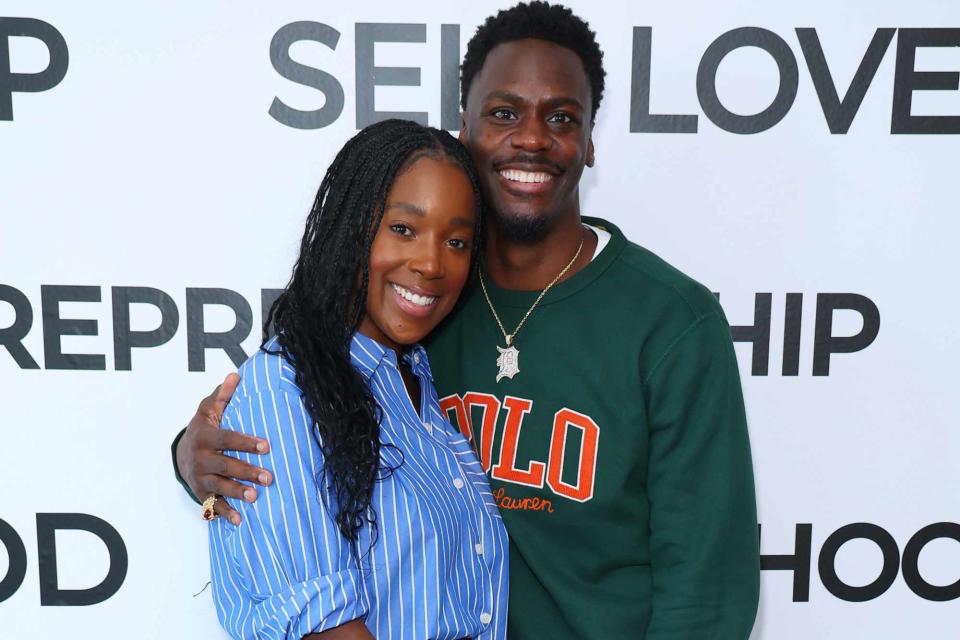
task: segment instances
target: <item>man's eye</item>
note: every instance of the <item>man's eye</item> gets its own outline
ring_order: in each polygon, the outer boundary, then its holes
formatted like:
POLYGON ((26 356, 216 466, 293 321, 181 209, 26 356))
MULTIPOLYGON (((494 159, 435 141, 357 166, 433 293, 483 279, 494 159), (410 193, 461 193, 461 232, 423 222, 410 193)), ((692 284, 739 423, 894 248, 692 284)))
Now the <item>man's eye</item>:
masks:
POLYGON ((516 115, 509 109, 500 108, 492 111, 491 114, 494 118, 504 120, 511 120, 516 119, 516 115))
POLYGON ((551 115, 548 119, 549 122, 564 124, 568 124, 575 123, 577 120, 570 115, 562 112, 558 112, 551 115))
POLYGON ((405 236, 412 236, 412 231, 406 224, 397 223, 389 226, 390 230, 400 235, 405 236))

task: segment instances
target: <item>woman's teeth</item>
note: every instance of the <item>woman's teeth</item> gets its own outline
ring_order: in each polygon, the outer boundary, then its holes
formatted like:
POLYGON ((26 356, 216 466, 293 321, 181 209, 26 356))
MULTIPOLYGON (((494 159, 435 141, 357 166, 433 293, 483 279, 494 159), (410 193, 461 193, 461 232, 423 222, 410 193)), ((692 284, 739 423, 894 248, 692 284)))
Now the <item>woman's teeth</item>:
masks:
POLYGON ((548 181, 553 177, 549 174, 544 172, 530 172, 512 169, 502 170, 498 173, 505 178, 512 181, 527 183, 542 183, 548 181))
POLYGON ((414 293, 397 284, 392 284, 393 289, 404 299, 418 306, 428 306, 437 301, 438 296, 425 296, 414 293))

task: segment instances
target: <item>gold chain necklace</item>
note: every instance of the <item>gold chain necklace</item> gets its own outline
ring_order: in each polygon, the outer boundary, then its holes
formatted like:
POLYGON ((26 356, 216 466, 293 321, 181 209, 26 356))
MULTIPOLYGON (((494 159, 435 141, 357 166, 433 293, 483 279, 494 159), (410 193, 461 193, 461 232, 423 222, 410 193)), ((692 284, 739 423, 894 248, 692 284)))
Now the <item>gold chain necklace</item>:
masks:
POLYGON ((497 347, 499 354, 496 362, 499 368, 496 379, 496 383, 505 377, 511 379, 519 372, 519 352, 512 344, 514 339, 533 311, 552 287, 557 284, 572 267, 581 253, 584 242, 583 234, 581 234, 581 240, 577 250, 573 257, 559 273, 541 292, 522 318, 512 333, 508 334, 490 298, 483 279, 482 269, 478 270, 480 282, 487 304, 505 339, 507 349, 497 347))

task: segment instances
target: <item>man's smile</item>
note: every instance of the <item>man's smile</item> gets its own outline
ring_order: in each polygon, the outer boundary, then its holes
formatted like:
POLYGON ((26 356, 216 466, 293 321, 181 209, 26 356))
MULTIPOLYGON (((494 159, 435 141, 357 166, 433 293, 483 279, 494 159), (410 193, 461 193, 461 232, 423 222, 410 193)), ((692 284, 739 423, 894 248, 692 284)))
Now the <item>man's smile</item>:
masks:
POLYGON ((564 172, 551 163, 543 162, 519 161, 515 159, 508 162, 494 163, 494 170, 499 179, 500 188, 506 193, 526 196, 542 194, 551 191, 556 187, 557 178, 564 172))
POLYGON ((538 172, 525 171, 514 169, 501 169, 498 173, 503 177, 513 182, 530 183, 540 183, 547 182, 553 178, 550 174, 543 172, 538 172))

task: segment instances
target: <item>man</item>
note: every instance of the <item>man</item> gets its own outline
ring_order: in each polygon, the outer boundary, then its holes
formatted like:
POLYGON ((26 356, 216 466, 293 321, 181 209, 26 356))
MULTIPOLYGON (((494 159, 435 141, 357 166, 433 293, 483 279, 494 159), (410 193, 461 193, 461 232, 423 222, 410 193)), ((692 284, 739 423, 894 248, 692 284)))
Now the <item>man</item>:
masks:
MULTIPOLYGON (((487 20, 470 41, 462 68, 463 125, 460 134, 477 164, 488 209, 488 229, 479 285, 466 294, 461 309, 429 340, 429 353, 444 411, 475 443, 511 537, 509 628, 510 638, 746 639, 750 634, 758 602, 759 564, 753 477, 737 367, 726 319, 710 292, 623 236, 613 224, 580 216, 578 188, 582 170, 594 164, 592 129, 603 92, 602 54, 589 27, 565 8, 535 2, 518 5, 487 20)), ((236 381, 234 377, 204 402, 176 448, 176 459, 195 495, 223 494, 255 500, 256 490, 229 477, 267 484, 269 473, 219 454, 216 450, 264 451, 268 443, 215 428, 236 381)), ((237 522, 237 514, 217 500, 217 512, 237 522)))

